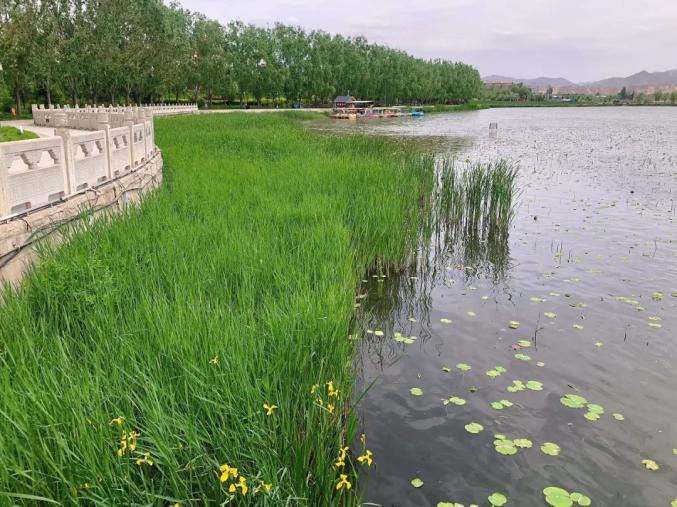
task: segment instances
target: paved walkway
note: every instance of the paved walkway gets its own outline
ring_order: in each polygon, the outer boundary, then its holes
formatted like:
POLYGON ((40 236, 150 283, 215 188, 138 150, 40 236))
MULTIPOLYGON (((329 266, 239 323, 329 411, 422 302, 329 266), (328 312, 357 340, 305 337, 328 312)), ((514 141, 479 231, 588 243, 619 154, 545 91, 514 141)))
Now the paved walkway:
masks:
MULTIPOLYGON (((0 122, 1 126, 9 126, 17 128, 22 127, 27 131, 33 132, 42 138, 47 137, 51 137, 55 136, 54 128, 50 127, 35 126, 32 119, 26 119, 24 120, 18 120, 4 121, 0 122)), ((84 133, 87 131, 74 129, 69 129, 75 134, 84 133)))

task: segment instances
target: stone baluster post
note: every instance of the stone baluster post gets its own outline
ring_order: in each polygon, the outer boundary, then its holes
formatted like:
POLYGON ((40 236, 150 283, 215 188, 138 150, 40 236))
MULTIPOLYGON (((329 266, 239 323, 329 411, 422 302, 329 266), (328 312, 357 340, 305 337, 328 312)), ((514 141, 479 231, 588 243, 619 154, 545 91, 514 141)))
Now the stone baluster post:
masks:
POLYGON ((53 125, 55 128, 55 135, 61 137, 62 145, 62 151, 64 155, 64 187, 66 190, 66 196, 75 193, 74 155, 73 151, 72 134, 67 124, 67 117, 65 112, 55 112, 53 115, 53 125))
POLYGON ((106 176, 107 180, 111 180, 113 177, 113 165, 111 149, 112 144, 112 140, 110 136, 110 132, 111 128, 110 123, 110 114, 107 112, 101 112, 97 114, 97 130, 104 132, 104 144, 106 169, 106 176))

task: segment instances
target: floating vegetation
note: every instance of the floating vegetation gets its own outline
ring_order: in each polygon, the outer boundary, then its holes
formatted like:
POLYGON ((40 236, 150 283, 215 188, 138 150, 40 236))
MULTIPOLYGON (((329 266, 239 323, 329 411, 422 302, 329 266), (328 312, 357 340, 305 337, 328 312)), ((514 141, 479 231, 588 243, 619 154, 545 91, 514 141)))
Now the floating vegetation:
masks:
POLYGON ((535 391, 542 391, 543 389, 543 385, 540 381, 528 380, 526 384, 526 388, 535 391))
POLYGON ((522 361, 530 361, 531 359, 531 357, 527 355, 519 353, 518 353, 514 355, 515 358, 522 361))
POLYGON ((500 507, 505 505, 506 504, 508 500, 506 496, 502 493, 494 492, 488 498, 488 500, 492 506, 496 507, 500 507))
POLYGON ((520 327, 520 323, 521 322, 512 320, 510 321, 509 322, 509 328, 512 329, 517 329, 520 327))
POLYGON ((469 365, 465 363, 458 363, 456 366, 456 368, 462 371, 468 371, 472 369, 473 368, 469 365))
POLYGON ((410 394, 414 396, 419 396, 423 395, 423 391, 422 389, 417 387, 414 387, 410 389, 410 394))
POLYGON ((564 397, 560 398, 560 401, 565 407, 577 409, 582 408, 586 405, 587 401, 586 399, 579 395, 573 394, 566 394, 564 397))
POLYGON ((453 396, 442 400, 444 404, 444 405, 453 404, 460 406, 464 405, 466 404, 466 400, 462 398, 455 396, 453 396))
POLYGON ((641 462, 647 469, 651 471, 655 471, 659 470, 660 466, 657 462, 651 459, 643 459, 641 462))
POLYGON ((415 488, 420 488, 424 485, 424 481, 417 477, 410 481, 411 485, 415 488))
POLYGON ((469 423, 470 424, 465 425, 465 430, 470 433, 475 434, 479 433, 484 430, 484 428, 481 424, 473 422, 469 423))
POLYGON ((555 456, 559 455, 561 450, 560 446, 554 443, 550 442, 544 442, 546 443, 542 444, 540 448, 543 453, 550 456, 555 456))
POLYGON ((624 421, 625 419, 625 417, 620 413, 613 413, 612 416, 615 420, 620 421, 624 421))
POLYGON ((576 504, 583 507, 590 506, 592 503, 591 499, 582 493, 576 492, 570 493, 562 488, 550 486, 552 487, 546 487, 543 491, 546 503, 554 507, 570 507, 576 504))

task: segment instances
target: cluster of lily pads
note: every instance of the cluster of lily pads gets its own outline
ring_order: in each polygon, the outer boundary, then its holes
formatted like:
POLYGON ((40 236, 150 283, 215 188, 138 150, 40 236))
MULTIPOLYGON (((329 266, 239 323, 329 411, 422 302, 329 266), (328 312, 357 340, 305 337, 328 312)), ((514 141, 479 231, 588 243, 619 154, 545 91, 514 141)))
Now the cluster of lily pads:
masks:
MULTIPOLYGON (((593 422, 596 421, 605 413, 605 409, 600 405, 592 403, 587 403, 587 400, 583 397, 579 395, 570 393, 560 398, 560 402, 566 407, 574 409, 580 409, 586 407, 588 411, 583 415, 586 419, 593 422)), ((623 415, 619 413, 613 413, 612 415, 615 420, 622 421, 625 419, 623 415)))
POLYGON ((414 343, 417 339, 417 337, 415 336, 410 336, 408 337, 403 335, 399 332, 395 332, 394 334, 394 338, 393 338, 396 342, 403 343, 410 345, 414 343))
POLYGON ((592 502, 590 498, 582 493, 578 492, 574 492, 570 493, 565 489, 558 487, 551 486, 545 488, 543 491, 546 503, 554 507, 571 507, 575 504, 584 507, 592 505, 592 502))
POLYGON ((543 391, 543 385, 540 381, 530 380, 525 383, 520 380, 513 380, 512 384, 506 388, 506 391, 513 393, 519 392, 527 389, 535 391, 543 391))

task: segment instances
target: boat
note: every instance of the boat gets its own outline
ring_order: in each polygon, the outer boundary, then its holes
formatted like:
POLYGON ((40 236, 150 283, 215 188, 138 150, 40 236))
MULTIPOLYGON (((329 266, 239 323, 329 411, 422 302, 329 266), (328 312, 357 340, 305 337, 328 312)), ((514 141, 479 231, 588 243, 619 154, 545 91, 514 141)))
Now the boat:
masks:
POLYGON ((357 100, 351 96, 340 96, 335 98, 334 102, 334 106, 330 115, 330 118, 355 120, 360 119, 394 118, 406 116, 410 116, 417 117, 424 116, 424 112, 419 108, 415 108, 400 106, 390 106, 386 107, 374 106, 374 101, 357 100))

